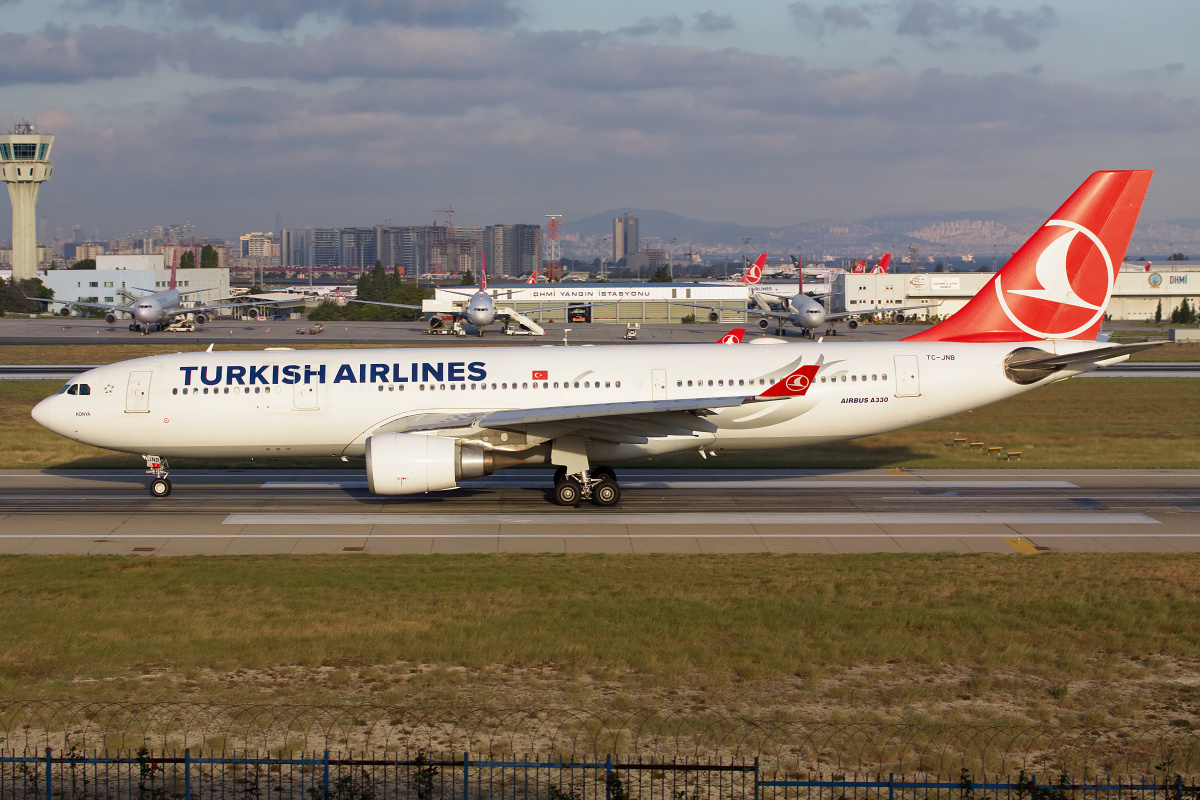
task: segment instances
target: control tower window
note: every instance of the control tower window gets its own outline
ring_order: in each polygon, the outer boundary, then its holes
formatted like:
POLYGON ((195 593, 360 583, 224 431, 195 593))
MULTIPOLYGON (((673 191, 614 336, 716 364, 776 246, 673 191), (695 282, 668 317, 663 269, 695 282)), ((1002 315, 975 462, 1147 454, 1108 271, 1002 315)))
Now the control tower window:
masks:
POLYGON ((13 143, 12 147, 15 160, 34 160, 36 155, 37 147, 36 143, 13 143))
POLYGON ((12 160, 12 156, 10 144, 4 143, 0 145, 0 160, 12 160))
POLYGON ((48 143, 41 143, 38 148, 38 153, 37 160, 45 160, 47 155, 48 143))

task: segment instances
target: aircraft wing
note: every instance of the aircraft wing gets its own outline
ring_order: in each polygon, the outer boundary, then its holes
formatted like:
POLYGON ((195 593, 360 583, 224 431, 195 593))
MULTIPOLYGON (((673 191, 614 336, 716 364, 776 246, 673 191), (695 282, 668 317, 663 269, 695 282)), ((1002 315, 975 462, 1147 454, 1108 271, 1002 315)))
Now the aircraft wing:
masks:
MULTIPOLYGON (((388 307, 399 308, 421 311, 423 310, 423 306, 418 305, 393 303, 378 301, 363 300, 352 298, 346 298, 347 302, 352 302, 366 304, 370 304, 388 307)), ((456 314, 459 312, 438 312, 438 316, 442 316, 452 314, 456 314)))
POLYGON ((217 311, 238 308, 272 306, 285 301, 254 301, 250 302, 221 304, 209 304, 199 305, 187 308, 173 308, 165 309, 166 313, 174 315, 182 315, 191 313, 202 312, 217 311))
POLYGON ((543 438, 551 438, 569 433, 576 433, 596 440, 619 443, 645 443, 651 438, 669 436, 688 436, 716 431, 716 425, 703 418, 715 409, 734 407, 761 400, 755 396, 740 395, 712 398, 636 401, 575 406, 560 406, 487 412, 431 413, 402 419, 388 425, 380 431, 428 431, 452 428, 471 428, 494 429, 528 433, 543 438))
POLYGON ((883 312, 895 312, 899 311, 928 309, 935 308, 941 305, 941 300, 935 303, 919 305, 892 307, 881 307, 832 313, 828 313, 825 317, 829 320, 836 320, 843 319, 855 316, 866 315, 883 312))
POLYGON ((87 302, 45 298, 30 297, 23 294, 24 298, 30 301, 48 303, 59 303, 65 306, 75 306, 100 309, 105 310, 119 311, 132 314, 133 306, 124 305, 87 302))
MULTIPOLYGON (((762 310, 758 308, 748 308, 743 311, 753 316, 761 316, 785 319, 790 319, 795 316, 795 312, 787 311, 762 310)), ((741 312, 743 309, 726 306, 724 307, 698 304, 675 301, 669 301, 668 305, 681 305, 720 312, 725 311, 741 312)))

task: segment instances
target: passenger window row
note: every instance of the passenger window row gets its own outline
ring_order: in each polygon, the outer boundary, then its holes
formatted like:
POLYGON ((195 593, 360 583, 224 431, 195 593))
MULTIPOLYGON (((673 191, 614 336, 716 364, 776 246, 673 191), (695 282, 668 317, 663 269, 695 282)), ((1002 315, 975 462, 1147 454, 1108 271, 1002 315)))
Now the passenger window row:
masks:
MULTIPOLYGON (((868 377, 865 373, 860 376, 856 375, 843 375, 839 376, 834 376, 827 378, 831 382, 838 382, 840 376, 840 382, 846 382, 848 378, 852 382, 856 382, 860 380, 863 382, 868 382, 868 377)), ((872 381, 883 380, 887 381, 887 373, 883 374, 872 374, 869 379, 872 381)), ((821 382, 825 384, 827 377, 822 375, 821 382)))

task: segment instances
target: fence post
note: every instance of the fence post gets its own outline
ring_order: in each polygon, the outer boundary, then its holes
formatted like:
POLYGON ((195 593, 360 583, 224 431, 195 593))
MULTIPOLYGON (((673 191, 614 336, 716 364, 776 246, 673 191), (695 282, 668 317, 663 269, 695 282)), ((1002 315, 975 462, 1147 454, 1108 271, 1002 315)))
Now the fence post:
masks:
POLYGON ((612 758, 611 754, 606 755, 605 774, 605 800, 610 800, 611 772, 611 764, 612 758))
POLYGON ((888 791, 888 800, 894 800, 894 773, 889 772, 888 791))
POLYGON ((330 754, 327 748, 324 752, 323 769, 323 787, 324 791, 323 800, 327 800, 330 796, 330 754))
POLYGON ((52 751, 48 746, 45 751, 45 794, 46 800, 50 800, 52 793, 52 777, 51 772, 52 760, 52 751))
POLYGON ((1175 796, 1176 800, 1182 800, 1183 794, 1183 781, 1182 774, 1177 774, 1175 784, 1175 796))
POLYGON ((759 784, 760 780, 760 768, 759 757, 755 755, 754 764, 754 790, 753 794, 754 800, 759 800, 760 796, 760 788, 759 784))
POLYGON ((185 776, 185 792, 184 796, 185 800, 191 800, 191 771, 190 748, 185 748, 184 754, 185 776))
POLYGON ((463 800, 469 800, 469 776, 468 772, 469 762, 469 751, 464 751, 463 764, 463 800))

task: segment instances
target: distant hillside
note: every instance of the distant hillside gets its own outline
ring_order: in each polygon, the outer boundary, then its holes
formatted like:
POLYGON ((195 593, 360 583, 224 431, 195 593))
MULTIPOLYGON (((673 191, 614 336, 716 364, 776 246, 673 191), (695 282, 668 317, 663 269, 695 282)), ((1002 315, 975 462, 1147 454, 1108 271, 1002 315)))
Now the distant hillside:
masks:
MULTIPOLYGON (((748 250, 779 256, 800 252, 815 258, 821 255, 877 255, 888 251, 899 253, 915 243, 923 257, 957 256, 972 252, 981 257, 1011 251, 1025 241, 1047 217, 1047 213, 1027 206, 995 210, 931 211, 879 215, 855 221, 821 219, 780 227, 747 226, 731 222, 706 222, 659 210, 620 208, 563 223, 563 234, 579 236, 579 241, 564 243, 564 256, 589 258, 611 251, 611 240, 600 246, 604 237, 612 237, 613 219, 631 211, 639 220, 639 234, 645 248, 668 248, 682 254, 689 246, 714 258, 741 253, 743 239, 751 239, 748 250)), ((1172 248, 1192 253, 1200 252, 1200 219, 1182 219, 1138 225, 1131 244, 1131 252, 1166 253, 1172 248)))

